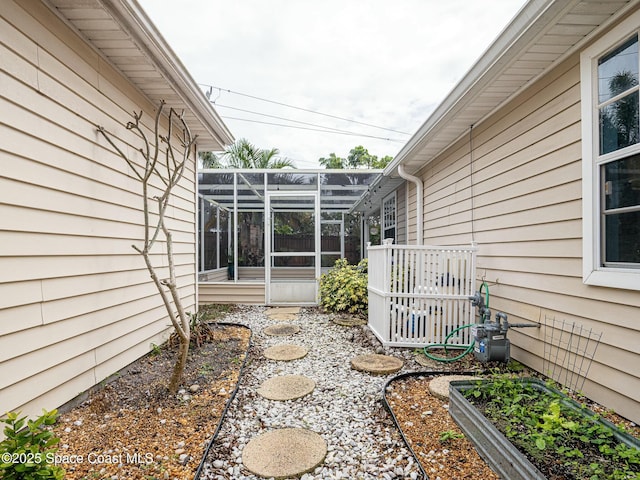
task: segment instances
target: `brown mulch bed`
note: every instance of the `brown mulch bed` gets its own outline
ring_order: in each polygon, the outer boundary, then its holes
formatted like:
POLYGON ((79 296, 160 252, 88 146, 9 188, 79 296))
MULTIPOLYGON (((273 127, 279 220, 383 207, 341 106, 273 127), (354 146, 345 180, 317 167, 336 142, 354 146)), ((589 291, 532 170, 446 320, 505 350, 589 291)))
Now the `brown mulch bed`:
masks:
POLYGON ((406 438, 430 479, 477 479, 496 480, 500 478, 493 472, 477 453, 472 443, 466 439, 448 411, 448 402, 429 394, 428 384, 432 377, 424 377, 408 377, 392 383, 387 390, 387 399, 406 438))
POLYGON ((68 479, 113 479, 192 479, 217 426, 227 401, 238 383, 240 370, 249 346, 251 331, 246 328, 213 323, 206 341, 199 347, 191 347, 181 389, 177 395, 170 395, 166 388, 177 351, 165 345, 130 365, 101 388, 95 389, 83 403, 69 409, 63 409, 53 432, 61 438, 57 455, 68 479))

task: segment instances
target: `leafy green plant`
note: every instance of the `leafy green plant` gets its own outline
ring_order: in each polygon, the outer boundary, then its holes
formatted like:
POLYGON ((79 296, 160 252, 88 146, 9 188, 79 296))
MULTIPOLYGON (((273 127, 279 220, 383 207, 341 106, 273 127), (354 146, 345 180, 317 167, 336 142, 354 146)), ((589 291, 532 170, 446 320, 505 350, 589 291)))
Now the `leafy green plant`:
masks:
POLYGON ((624 480, 640 478, 640 450, 626 445, 615 438, 612 429, 599 422, 599 417, 594 415, 583 415, 566 404, 559 395, 541 392, 529 384, 505 375, 497 375, 487 382, 478 382, 475 387, 464 392, 465 397, 543 472, 546 464, 562 465, 567 479, 624 480))
POLYGON ((156 356, 160 354, 162 349, 162 347, 161 346, 154 343, 151 343, 151 355, 156 356))
POLYGON ((0 442, 0 477, 4 480, 44 480, 49 479, 62 480, 66 472, 62 467, 55 465, 57 447, 56 446, 60 439, 44 427, 55 423, 57 416, 57 410, 48 411, 43 410, 43 415, 34 420, 27 420, 27 417, 18 417, 19 413, 11 412, 6 414, 6 418, 0 420, 6 425, 3 432, 6 438, 0 442))
POLYGON ((349 313, 366 316, 368 311, 368 293, 367 289, 368 277, 367 269, 368 267, 368 260, 364 259, 357 265, 350 265, 346 259, 340 259, 335 262, 334 267, 320 278, 320 304, 326 311, 336 313, 349 313))
POLYGON ((506 367, 507 371, 514 373, 518 373, 524 371, 525 369, 524 365, 519 362, 512 359, 507 363, 506 367))
POLYGON ((464 434, 451 430, 446 430, 448 431, 441 432, 439 437, 439 441, 442 443, 448 443, 454 440, 460 439, 464 438, 464 434))
POLYGON ((199 370, 198 369, 198 374, 202 376, 206 376, 208 375, 215 370, 214 366, 208 363, 203 363, 199 370))

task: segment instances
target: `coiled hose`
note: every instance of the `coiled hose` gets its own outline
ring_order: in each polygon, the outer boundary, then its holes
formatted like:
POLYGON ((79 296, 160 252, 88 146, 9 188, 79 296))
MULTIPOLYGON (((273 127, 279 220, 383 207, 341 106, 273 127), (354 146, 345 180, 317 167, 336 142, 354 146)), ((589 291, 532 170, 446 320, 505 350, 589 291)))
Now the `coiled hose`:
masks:
MULTIPOLYGON (((444 363, 450 363, 463 358, 473 350, 475 343, 475 338, 469 345, 448 344, 449 339, 458 332, 464 329, 473 327, 476 324, 468 324, 455 329, 445 337, 444 343, 438 344, 431 344, 423 348, 423 353, 432 360, 444 363), (463 352, 453 357, 442 357, 431 354, 428 350, 435 349, 439 349, 444 348, 445 353, 448 353, 448 349, 463 349, 463 352)), ((484 280, 480 287, 479 293, 481 297, 484 289, 485 291, 485 312, 489 312, 489 286, 484 280)), ((485 322, 484 314, 486 313, 481 312, 481 321, 485 322)))
POLYGON ((448 340, 459 331, 473 326, 476 324, 467 324, 469 325, 464 325, 455 329, 446 336, 443 344, 431 344, 424 347, 423 351, 426 357, 439 362, 448 363, 456 361, 464 357, 473 350, 475 343, 475 338, 469 345, 460 345, 448 344, 448 340), (462 353, 453 357, 441 357, 430 354, 428 349, 444 348, 446 354, 448 353, 448 349, 465 349, 462 353))

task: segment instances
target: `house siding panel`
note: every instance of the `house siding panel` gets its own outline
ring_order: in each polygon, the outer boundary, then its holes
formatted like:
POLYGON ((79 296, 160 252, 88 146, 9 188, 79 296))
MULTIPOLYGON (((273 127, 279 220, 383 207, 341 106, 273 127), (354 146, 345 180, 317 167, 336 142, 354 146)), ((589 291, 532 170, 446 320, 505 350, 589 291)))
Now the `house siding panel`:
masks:
POLYGON ((478 276, 490 282, 491 308, 506 311, 511 322, 539 322, 543 327, 510 331, 513 357, 539 370, 543 370, 545 321, 564 320, 603 335, 583 391, 588 395, 636 421, 640 420, 640 371, 628 368, 637 362, 640 342, 640 325, 637 320, 640 295, 636 292, 587 286, 582 283, 582 234, 580 88, 579 57, 573 55, 482 123, 473 128, 472 141, 467 137, 458 141, 419 172, 425 184, 424 223, 425 243, 451 245, 478 241, 478 276))
POLYGON ((226 283, 199 283, 199 304, 204 305, 213 303, 232 304, 248 304, 265 305, 265 283, 259 283, 239 282, 237 283, 230 282, 226 283))
MULTIPOLYGON (((405 182, 407 192, 407 199, 405 220, 406 224, 405 231, 406 229, 406 245, 417 244, 416 218, 417 214, 417 204, 416 185, 405 182)), ((424 243, 427 243, 426 238, 424 243)))
MULTIPOLYGON (((19 3, 5 0, 0 15, 0 134, 3 139, 0 149, 0 214, 4 222, 0 228, 0 387, 0 412, 20 410, 29 415, 59 406, 150 350, 151 343, 160 344, 167 336, 169 320, 154 286, 150 283, 142 257, 130 247, 140 243, 143 234, 141 186, 126 164, 97 132, 96 125, 104 125, 139 165, 142 159, 136 153, 141 141, 123 126, 133 111, 143 111, 143 130, 150 135, 156 108, 41 2, 19 3)), ((195 310, 195 165, 190 164, 168 211, 168 224, 175 232, 176 272, 186 310, 195 310)), ((161 242, 156 245, 154 263, 167 266, 162 253, 167 247, 161 242)), ((160 269, 159 274, 167 276, 167 267, 160 269)), ((161 127, 166 129, 167 119, 161 119, 161 127)))
POLYGON ((406 184, 402 184, 396 191, 396 210, 397 208, 396 217, 396 237, 395 244, 407 244, 407 197, 406 184))

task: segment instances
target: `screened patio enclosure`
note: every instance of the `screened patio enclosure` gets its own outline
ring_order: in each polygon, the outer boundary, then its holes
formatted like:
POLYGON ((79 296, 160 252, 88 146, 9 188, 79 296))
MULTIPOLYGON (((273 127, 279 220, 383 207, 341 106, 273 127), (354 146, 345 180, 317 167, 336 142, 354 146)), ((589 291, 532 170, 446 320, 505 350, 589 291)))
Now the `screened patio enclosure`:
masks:
POLYGON ((198 171, 199 221, 199 256, 198 261, 200 302, 253 303, 272 305, 301 304, 317 304, 319 278, 323 271, 333 266, 337 259, 346 258, 352 263, 357 263, 362 257, 368 239, 364 238, 363 217, 358 213, 353 213, 352 208, 380 174, 381 170, 295 170, 289 169, 267 170, 236 170, 207 169, 198 171))

